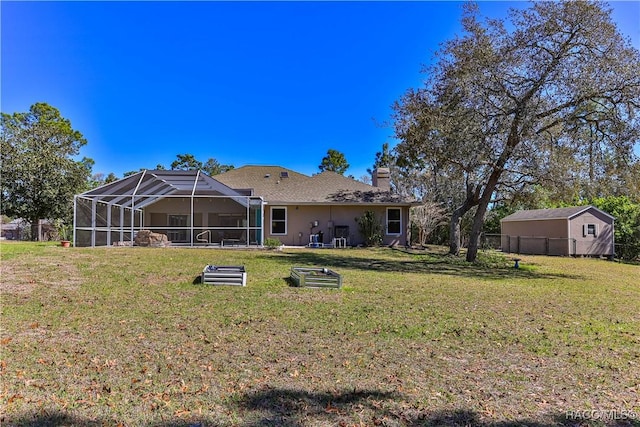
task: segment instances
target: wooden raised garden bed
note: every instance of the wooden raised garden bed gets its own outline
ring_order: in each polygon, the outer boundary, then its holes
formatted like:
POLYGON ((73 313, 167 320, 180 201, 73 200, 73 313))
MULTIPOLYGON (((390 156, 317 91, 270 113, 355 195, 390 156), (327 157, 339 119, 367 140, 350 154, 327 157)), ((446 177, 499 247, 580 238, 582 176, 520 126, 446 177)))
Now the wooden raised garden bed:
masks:
POLYGON ((246 272, 244 266, 218 266, 208 265, 204 267, 201 278, 201 284, 222 285, 227 285, 246 286, 246 272))
POLYGON ((290 277, 295 286, 302 287, 334 288, 340 288, 342 284, 342 279, 341 275, 329 269, 325 268, 292 267, 291 270, 290 277))

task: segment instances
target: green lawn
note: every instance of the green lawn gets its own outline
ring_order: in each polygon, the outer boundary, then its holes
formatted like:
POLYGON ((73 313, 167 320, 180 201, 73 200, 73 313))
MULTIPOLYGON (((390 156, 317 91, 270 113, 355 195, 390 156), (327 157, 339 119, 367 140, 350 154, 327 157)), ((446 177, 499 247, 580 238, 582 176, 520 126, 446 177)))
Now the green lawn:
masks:
POLYGON ((469 265, 437 248, 411 253, 394 249, 294 250, 277 251, 170 248, 63 248, 51 243, 1 243, 1 288, 0 425, 246 426, 364 426, 479 425, 485 426, 532 425, 640 425, 640 388, 640 267, 601 260, 522 256, 521 269, 512 268, 513 262, 497 253, 482 253, 479 264, 469 265), (342 290, 294 288, 286 281, 292 266, 326 266, 344 275, 342 290), (248 287, 210 286, 193 283, 206 264, 246 266, 248 287))

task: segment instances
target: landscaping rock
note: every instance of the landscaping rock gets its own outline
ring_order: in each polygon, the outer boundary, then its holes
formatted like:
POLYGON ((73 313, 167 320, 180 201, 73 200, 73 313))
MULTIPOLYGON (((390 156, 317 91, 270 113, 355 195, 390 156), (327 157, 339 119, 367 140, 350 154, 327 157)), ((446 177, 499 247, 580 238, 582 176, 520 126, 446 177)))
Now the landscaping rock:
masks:
POLYGON ((155 233, 149 230, 141 230, 136 234, 134 241, 135 245, 140 246, 147 247, 162 247, 169 246, 171 242, 168 241, 167 235, 159 233, 155 233))

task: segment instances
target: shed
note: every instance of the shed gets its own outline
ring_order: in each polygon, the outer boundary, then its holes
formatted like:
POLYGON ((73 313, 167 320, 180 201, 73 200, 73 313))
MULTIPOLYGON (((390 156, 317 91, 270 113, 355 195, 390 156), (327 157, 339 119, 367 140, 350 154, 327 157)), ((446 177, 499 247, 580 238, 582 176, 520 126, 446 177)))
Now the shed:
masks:
POLYGON ((592 206, 578 206, 552 209, 520 210, 506 217, 501 220, 501 242, 503 251, 511 253, 569 256, 614 256, 614 217, 603 211, 592 206))

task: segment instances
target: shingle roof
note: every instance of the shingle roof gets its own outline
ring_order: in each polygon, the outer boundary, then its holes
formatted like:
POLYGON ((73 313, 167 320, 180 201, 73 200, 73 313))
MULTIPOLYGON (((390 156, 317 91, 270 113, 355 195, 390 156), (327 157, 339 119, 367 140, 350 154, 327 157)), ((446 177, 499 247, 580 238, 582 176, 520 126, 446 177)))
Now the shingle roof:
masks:
POLYGON ((248 165, 212 177, 231 188, 242 189, 252 189, 254 195, 263 197, 268 203, 299 204, 352 204, 356 203, 377 204, 412 204, 414 201, 370 185, 343 176, 334 172, 326 171, 312 176, 308 176, 280 166, 262 166, 248 165))
POLYGON ((501 221, 514 221, 537 220, 569 219, 582 213, 590 209, 593 209, 605 215, 611 219, 613 219, 613 217, 605 212, 598 209, 592 206, 578 206, 574 207, 570 207, 550 209, 522 210, 516 212, 502 219, 501 221))

